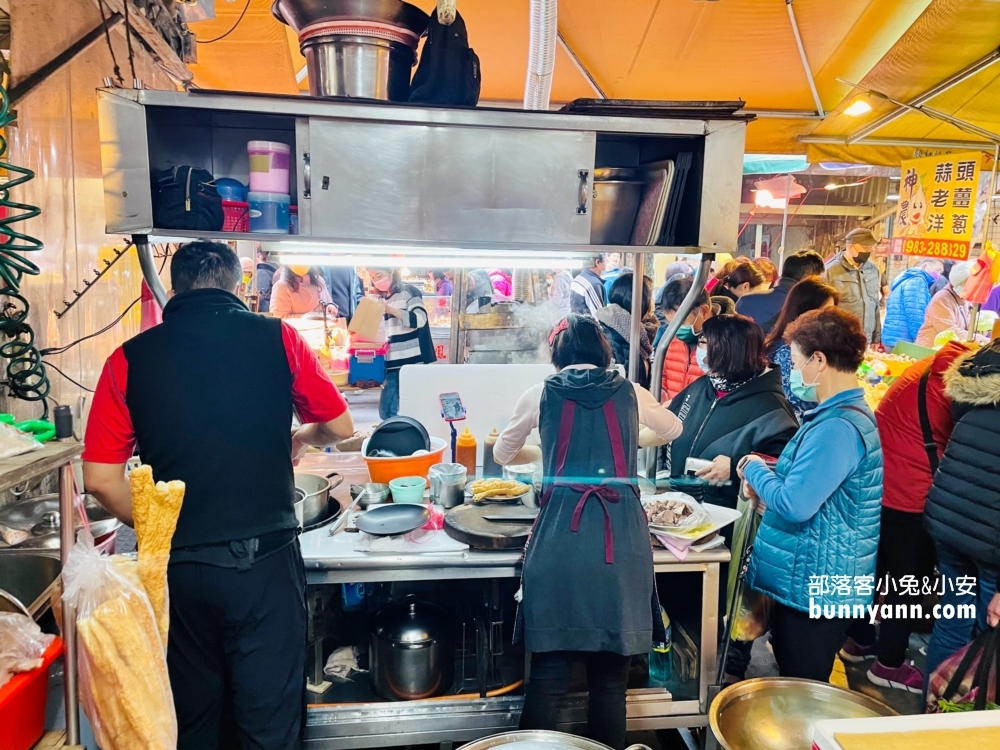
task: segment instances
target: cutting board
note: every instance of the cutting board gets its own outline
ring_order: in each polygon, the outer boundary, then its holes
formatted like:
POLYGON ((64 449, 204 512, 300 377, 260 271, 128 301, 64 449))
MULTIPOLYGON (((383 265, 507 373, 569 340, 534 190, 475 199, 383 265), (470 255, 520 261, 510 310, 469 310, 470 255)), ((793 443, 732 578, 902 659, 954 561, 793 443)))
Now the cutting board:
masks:
POLYGON ((903 747, 909 750, 950 750, 954 748, 988 748, 1000 747, 1000 711, 977 712, 829 720, 818 721, 814 727, 813 750, 893 750, 903 747))
POLYGON ((485 504, 481 505, 463 504, 448 511, 445 515, 445 531, 452 538, 467 544, 474 549, 496 550, 503 549, 515 549, 524 547, 533 525, 527 522, 517 522, 503 523, 485 519, 484 516, 524 516, 533 512, 522 505, 485 504))
MULTIPOLYGON (((467 412, 467 419, 455 424, 460 434, 467 426, 477 440, 477 465, 482 465, 482 451, 484 439, 495 425, 500 431, 505 427, 520 396, 532 386, 541 382, 555 371, 551 365, 535 364, 495 364, 485 365, 463 364, 454 365, 438 363, 431 367, 420 365, 405 365, 400 372, 400 403, 399 414, 413 417, 422 423, 430 435, 450 442, 449 425, 441 418, 439 394, 458 391, 467 412)), ((450 447, 445 456, 450 455, 450 447)))

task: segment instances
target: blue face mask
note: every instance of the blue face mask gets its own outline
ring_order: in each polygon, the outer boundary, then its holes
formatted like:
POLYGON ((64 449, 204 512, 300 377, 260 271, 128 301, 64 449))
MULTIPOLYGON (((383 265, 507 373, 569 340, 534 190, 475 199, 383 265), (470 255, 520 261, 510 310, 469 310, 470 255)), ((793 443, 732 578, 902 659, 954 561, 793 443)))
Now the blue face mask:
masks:
POLYGON ((698 366, 702 371, 707 373, 709 369, 707 362, 707 347, 698 346, 696 350, 696 361, 698 366))
POLYGON ((789 383, 789 388, 793 395, 802 401, 807 402, 818 402, 818 394, 817 392, 818 382, 808 384, 804 383, 801 369, 793 369, 790 374, 789 383))

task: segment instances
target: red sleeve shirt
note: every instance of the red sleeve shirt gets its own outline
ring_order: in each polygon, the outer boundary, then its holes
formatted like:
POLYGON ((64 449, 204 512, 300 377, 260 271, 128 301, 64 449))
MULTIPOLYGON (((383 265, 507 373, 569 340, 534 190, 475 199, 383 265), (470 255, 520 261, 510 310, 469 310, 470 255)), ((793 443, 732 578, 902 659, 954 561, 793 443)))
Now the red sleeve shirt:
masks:
MULTIPOLYGON (((133 455, 136 444, 135 434, 125 398, 128 374, 128 363, 120 346, 108 359, 98 382, 86 429, 83 461, 114 464, 125 463, 133 455)), ((292 379, 292 402, 301 422, 305 424, 326 422, 341 416, 348 408, 345 399, 322 368, 317 357, 297 331, 283 323, 282 328, 283 343, 292 379)))

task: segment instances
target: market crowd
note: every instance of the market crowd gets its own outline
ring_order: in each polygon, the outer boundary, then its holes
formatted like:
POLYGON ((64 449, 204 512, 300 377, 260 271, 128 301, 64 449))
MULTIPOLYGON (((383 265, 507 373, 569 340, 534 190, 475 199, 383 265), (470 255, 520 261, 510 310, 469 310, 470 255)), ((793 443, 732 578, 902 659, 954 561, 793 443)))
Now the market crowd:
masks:
MULTIPOLYGON (((870 231, 860 228, 847 234, 844 249, 828 260, 808 249, 786 256, 780 272, 766 259, 736 258, 718 267, 666 346, 660 400, 681 422, 681 433, 659 451, 657 480, 700 500, 733 508, 756 507, 757 529, 741 598, 732 609, 738 566, 732 565, 719 605, 751 624, 749 633, 767 633, 781 675, 827 681, 837 658, 867 665, 867 678, 876 685, 920 694, 941 662, 1000 621, 1000 596, 996 589, 1000 555, 1000 342, 966 342, 971 307, 961 296, 972 264, 924 259, 888 284, 871 257, 877 241, 870 231), (891 351, 900 341, 937 350, 896 377, 872 410, 858 374, 869 350, 891 351), (954 617, 936 619, 923 671, 906 658, 911 632, 924 628, 935 603, 954 617), (697 471, 688 471, 688 459, 700 459, 697 471)), ((667 326, 674 322, 694 282, 694 269, 682 260, 670 266, 659 290, 644 279, 640 341, 631 341, 632 273, 607 256, 599 256, 566 285, 570 288, 563 312, 594 318, 605 335, 614 362, 627 368, 631 345, 640 347, 638 383, 649 385, 654 352, 667 326)), ((752 641, 729 642, 726 682, 744 679, 752 641)), ((746 530, 738 525, 722 532, 736 555, 746 530)))

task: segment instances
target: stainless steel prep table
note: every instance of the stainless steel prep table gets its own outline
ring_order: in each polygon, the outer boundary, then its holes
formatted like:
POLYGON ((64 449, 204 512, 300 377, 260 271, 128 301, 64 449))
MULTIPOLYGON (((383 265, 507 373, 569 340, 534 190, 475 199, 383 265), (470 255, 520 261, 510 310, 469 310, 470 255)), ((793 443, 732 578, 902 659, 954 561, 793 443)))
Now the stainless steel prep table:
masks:
MULTIPOLYGON (((309 706, 304 747, 311 750, 326 750, 467 741, 516 728, 524 697, 507 695, 490 698, 309 706)), ((654 564, 657 574, 702 573, 702 600, 698 700, 674 700, 664 692, 644 690, 630 691, 626 702, 629 731, 706 726, 710 686, 716 675, 720 565, 730 560, 729 550, 718 548, 700 553, 693 552, 682 562, 665 550, 654 550, 654 564)), ((519 576, 521 551, 468 551, 461 553, 433 554, 373 554, 352 558, 311 555, 304 557, 307 585, 320 586, 330 584, 512 578, 519 576)), ((565 728, 581 727, 585 721, 586 696, 575 696, 564 714, 565 728)))

